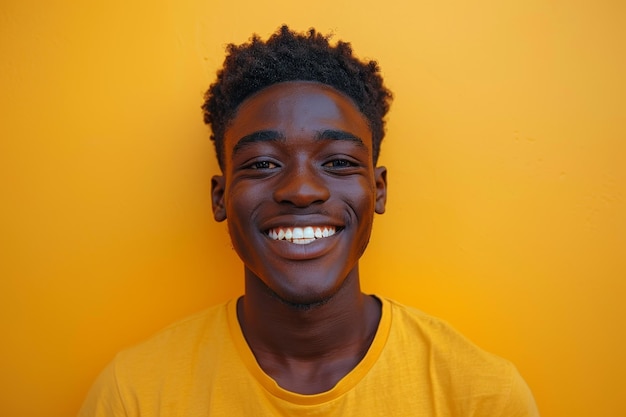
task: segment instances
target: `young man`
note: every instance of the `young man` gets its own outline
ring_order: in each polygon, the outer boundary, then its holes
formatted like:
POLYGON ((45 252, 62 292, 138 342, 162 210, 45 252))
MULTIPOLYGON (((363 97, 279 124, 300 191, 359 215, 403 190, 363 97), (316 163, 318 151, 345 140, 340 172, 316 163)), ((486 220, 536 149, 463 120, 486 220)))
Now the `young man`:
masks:
POLYGON ((358 263, 367 245, 375 213, 384 213, 386 196, 386 168, 376 166, 391 94, 383 85, 377 63, 356 60, 348 43, 329 44, 328 39, 313 30, 301 35, 283 27, 266 42, 254 36, 249 44, 229 47, 224 67, 206 95, 204 119, 211 126, 221 173, 212 179, 213 210, 216 221, 227 221, 233 246, 244 263, 245 295, 169 327, 146 342, 119 354, 95 383, 81 411, 81 416, 360 416, 517 417, 538 416, 532 395, 512 364, 474 346, 446 324, 419 311, 381 297, 363 294, 360 289, 358 263))

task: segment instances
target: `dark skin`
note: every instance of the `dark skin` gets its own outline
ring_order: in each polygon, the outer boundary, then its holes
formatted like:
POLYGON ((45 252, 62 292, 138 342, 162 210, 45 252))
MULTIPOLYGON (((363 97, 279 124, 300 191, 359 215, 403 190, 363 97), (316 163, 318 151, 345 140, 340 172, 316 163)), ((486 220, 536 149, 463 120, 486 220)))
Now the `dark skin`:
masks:
POLYGON ((238 317, 244 335, 261 368, 284 389, 303 394, 313 394, 327 391, 354 368, 365 355, 374 337, 380 318, 380 304, 376 299, 360 292, 358 262, 369 241, 374 213, 384 213, 386 198, 386 168, 373 166, 371 132, 365 118, 348 97, 328 86, 310 82, 287 82, 271 86, 245 100, 239 108, 224 137, 224 173, 212 179, 213 210, 216 221, 227 220, 233 246, 244 263, 245 294, 238 302, 238 317))

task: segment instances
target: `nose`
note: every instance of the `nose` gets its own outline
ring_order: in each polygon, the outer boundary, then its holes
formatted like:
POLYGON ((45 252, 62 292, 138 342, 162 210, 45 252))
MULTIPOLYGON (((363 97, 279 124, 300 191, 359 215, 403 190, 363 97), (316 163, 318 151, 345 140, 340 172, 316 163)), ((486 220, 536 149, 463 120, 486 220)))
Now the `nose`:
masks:
POLYGON ((280 181, 272 194, 276 202, 283 203, 289 203, 296 207, 305 207, 328 200, 330 196, 330 191, 327 185, 321 177, 322 172, 316 172, 315 167, 307 166, 300 166, 295 169, 284 172, 280 181))

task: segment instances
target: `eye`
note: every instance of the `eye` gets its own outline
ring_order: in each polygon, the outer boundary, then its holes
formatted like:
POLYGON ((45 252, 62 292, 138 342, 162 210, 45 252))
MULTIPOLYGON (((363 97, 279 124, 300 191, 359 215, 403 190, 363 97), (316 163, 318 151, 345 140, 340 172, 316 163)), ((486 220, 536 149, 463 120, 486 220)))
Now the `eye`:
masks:
POLYGON ((248 167, 251 169, 259 169, 257 170, 266 169, 270 169, 277 168, 276 164, 269 161, 256 161, 258 162, 251 163, 248 167))
POLYGON ((334 168, 353 167, 357 165, 346 159, 337 159, 324 163, 323 166, 325 167, 334 168))

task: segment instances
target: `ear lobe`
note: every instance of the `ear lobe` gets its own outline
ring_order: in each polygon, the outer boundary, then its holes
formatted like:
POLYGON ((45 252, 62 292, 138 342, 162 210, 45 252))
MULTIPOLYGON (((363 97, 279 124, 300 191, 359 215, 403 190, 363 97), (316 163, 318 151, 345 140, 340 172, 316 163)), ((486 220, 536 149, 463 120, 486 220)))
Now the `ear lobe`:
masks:
POLYGON ((227 219, 226 212, 224 206, 224 202, 225 180, 223 175, 216 175, 212 177, 211 182, 212 210, 213 210, 214 218, 217 222, 221 222, 227 219))
POLYGON ((383 214, 385 210, 387 194, 387 169, 383 166, 375 167, 374 171, 375 175, 376 196, 375 207, 375 212, 378 214, 383 214))

